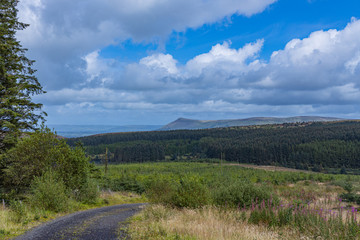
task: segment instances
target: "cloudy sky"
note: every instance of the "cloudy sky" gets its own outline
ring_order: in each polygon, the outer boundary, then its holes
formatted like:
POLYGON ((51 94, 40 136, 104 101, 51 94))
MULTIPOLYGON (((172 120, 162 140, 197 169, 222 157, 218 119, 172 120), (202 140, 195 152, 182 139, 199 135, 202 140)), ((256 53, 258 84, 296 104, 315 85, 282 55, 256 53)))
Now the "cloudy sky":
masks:
POLYGON ((317 115, 360 119, 360 1, 354 0, 135 0, 21 0, 19 6, 19 19, 31 25, 27 29, 18 33, 18 38, 28 50, 27 57, 36 60, 37 77, 48 94, 34 97, 35 101, 43 103, 48 116, 47 124, 102 124, 117 125, 140 124, 165 124, 179 117, 199 119, 223 119, 269 116, 317 115))

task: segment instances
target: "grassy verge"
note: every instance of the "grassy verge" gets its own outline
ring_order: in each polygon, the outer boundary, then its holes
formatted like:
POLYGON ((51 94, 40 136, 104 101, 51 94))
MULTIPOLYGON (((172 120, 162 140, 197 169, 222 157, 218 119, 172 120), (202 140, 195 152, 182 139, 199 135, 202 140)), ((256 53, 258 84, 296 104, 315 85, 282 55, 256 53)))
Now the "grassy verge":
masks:
POLYGON ((106 187, 117 186, 138 189, 145 193, 153 204, 133 219, 129 229, 130 234, 133 239, 304 239, 347 239, 351 240, 360 239, 360 215, 358 211, 359 207, 353 199, 360 199, 360 176, 323 174, 306 172, 281 170, 267 171, 260 169, 244 168, 238 165, 223 165, 200 163, 146 163, 144 164, 129 164, 110 166, 106 187))
MULTIPOLYGON (((129 228, 130 237, 135 240, 156 239, 170 240, 175 239, 182 239, 186 240, 193 239, 231 239, 335 239, 346 239, 351 240, 360 239, 360 215, 358 211, 359 205, 349 202, 345 202, 339 197, 345 190, 336 182, 325 182, 302 180, 294 183, 278 184, 271 185, 274 194, 277 198, 276 202, 271 199, 258 201, 257 199, 253 199, 250 205, 230 205, 228 201, 221 205, 210 201, 202 206, 188 207, 180 207, 167 202, 148 206, 145 210, 133 218, 129 228)), ((187 191, 194 191, 190 187, 187 191)))
MULTIPOLYGON (((146 208, 145 210, 135 217, 129 227, 129 232, 132 240, 160 239, 169 240, 177 239, 188 240, 192 239, 205 240, 234 239, 253 239, 264 240, 279 239, 280 234, 262 225, 256 225, 247 223, 239 212, 235 210, 226 210, 210 206, 197 209, 177 209, 166 207, 162 205, 153 205, 146 208)), ((282 236, 286 239, 292 239, 292 231, 287 231, 287 235, 282 236)))
POLYGON ((142 195, 126 192, 118 192, 104 191, 96 201, 90 204, 80 203, 72 200, 67 211, 56 213, 51 211, 47 211, 36 208, 33 208, 24 202, 19 202, 15 205, 3 207, 0 207, 0 239, 8 239, 22 234, 26 231, 43 223, 64 215, 78 211, 107 206, 120 204, 145 202, 148 200, 142 195))

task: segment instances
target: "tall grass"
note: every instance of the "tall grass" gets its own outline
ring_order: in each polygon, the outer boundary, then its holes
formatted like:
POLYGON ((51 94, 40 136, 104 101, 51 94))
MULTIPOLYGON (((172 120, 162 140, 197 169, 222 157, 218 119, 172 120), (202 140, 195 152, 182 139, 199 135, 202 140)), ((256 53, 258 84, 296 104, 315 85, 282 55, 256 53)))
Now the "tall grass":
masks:
MULTIPOLYGON (((163 206, 150 207, 149 211, 145 211, 133 224, 131 228, 134 239, 171 239, 175 236, 179 239, 185 238, 206 239, 330 239, 360 239, 360 235, 358 206, 353 203, 340 201, 339 196, 346 191, 336 183, 350 181, 355 184, 359 177, 355 176, 339 176, 302 173, 268 172, 261 170, 244 169, 233 166, 226 171, 221 172, 219 166, 204 164, 166 164, 145 165, 144 169, 140 169, 140 165, 115 166, 117 170, 133 169, 132 176, 149 189, 156 186, 155 196, 163 206), (176 192, 183 176, 191 176, 195 179, 199 180, 209 193, 210 199, 197 207, 186 206, 182 209, 172 203, 177 200, 171 192, 176 192), (249 230, 256 228, 258 232, 249 230), (265 238, 256 234, 264 234, 265 238), (150 178, 152 184, 147 184, 150 178), (150 172, 152 168, 155 172, 150 172)), ((190 187, 185 192, 189 195, 196 193, 196 188, 190 187)))
MULTIPOLYGON (((137 216, 133 220, 129 227, 129 232, 132 240, 148 240, 162 239, 166 240, 175 239, 214 240, 233 240, 231 239, 251 240, 255 239, 260 240, 266 240, 279 239, 279 233, 264 226, 250 224, 243 220, 238 210, 223 209, 216 207, 206 207, 195 209, 189 209, 185 208, 181 209, 168 208, 161 205, 153 205, 148 207, 137 216)), ((292 239, 292 231, 287 231, 284 235, 285 239, 292 239)))
POLYGON ((359 216, 357 210, 354 206, 349 210, 345 210, 342 205, 339 209, 325 209, 319 206, 308 204, 304 204, 298 205, 289 203, 272 206, 263 201, 260 203, 253 203, 250 209, 242 209, 242 211, 249 212, 248 222, 254 224, 260 224, 265 225, 271 228, 290 226, 307 235, 313 237, 321 237, 325 239, 357 239, 360 235, 360 229, 358 220, 359 216))

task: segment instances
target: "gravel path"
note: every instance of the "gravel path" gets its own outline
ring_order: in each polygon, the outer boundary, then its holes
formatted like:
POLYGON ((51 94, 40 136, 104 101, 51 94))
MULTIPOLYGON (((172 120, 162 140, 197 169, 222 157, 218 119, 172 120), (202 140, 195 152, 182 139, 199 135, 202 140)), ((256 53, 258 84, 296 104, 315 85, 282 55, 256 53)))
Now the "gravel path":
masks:
POLYGON ((127 219, 132 216, 142 208, 146 204, 122 204, 124 205, 119 205, 100 208, 79 212, 64 216, 39 226, 14 239, 17 240, 70 240, 68 239, 77 240, 104 240, 123 239, 127 239, 125 231, 126 223, 127 219))

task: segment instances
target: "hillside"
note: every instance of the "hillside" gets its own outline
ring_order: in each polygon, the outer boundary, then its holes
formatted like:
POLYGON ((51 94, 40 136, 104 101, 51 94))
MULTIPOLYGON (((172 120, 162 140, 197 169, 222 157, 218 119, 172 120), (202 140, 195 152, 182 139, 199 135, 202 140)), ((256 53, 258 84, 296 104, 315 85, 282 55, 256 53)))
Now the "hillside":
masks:
POLYGON ((160 130, 168 130, 191 129, 200 129, 215 128, 237 126, 264 125, 269 124, 295 123, 296 122, 319 122, 332 121, 343 120, 339 118, 326 117, 312 116, 296 116, 294 117, 281 118, 271 117, 257 117, 242 119, 218 120, 197 120, 182 118, 180 118, 160 128, 160 130))
POLYGON ((124 132, 147 131, 153 131, 158 129, 162 126, 160 125, 127 125, 123 126, 107 125, 49 125, 49 128, 54 129, 57 133, 59 135, 67 138, 76 137, 80 137, 98 134, 117 132, 124 132))
POLYGON ((263 125, 268 124, 279 124, 284 123, 305 122, 330 121, 342 120, 338 118, 307 116, 299 116, 297 117, 282 118, 266 117, 258 117, 243 119, 219 120, 197 120, 182 118, 177 119, 177 120, 166 125, 126 125, 122 126, 118 125, 56 125, 49 125, 50 128, 55 130, 59 136, 70 138, 82 137, 91 135, 112 133, 127 132, 137 132, 146 131, 167 130, 192 129, 201 129, 225 127, 238 126, 263 125))
POLYGON ((337 171, 341 168, 354 169, 360 169, 360 121, 332 121, 326 122, 288 123, 238 127, 219 128, 195 130, 180 130, 105 134, 79 138, 67 139, 70 144, 75 145, 77 141, 81 141, 87 151, 96 161, 100 161, 107 147, 111 153, 109 161, 114 163, 137 162, 166 161, 177 161, 181 160, 192 161, 199 159, 217 159, 221 157, 227 161, 241 163, 249 163, 259 165, 273 165, 308 170, 328 172, 337 171))

